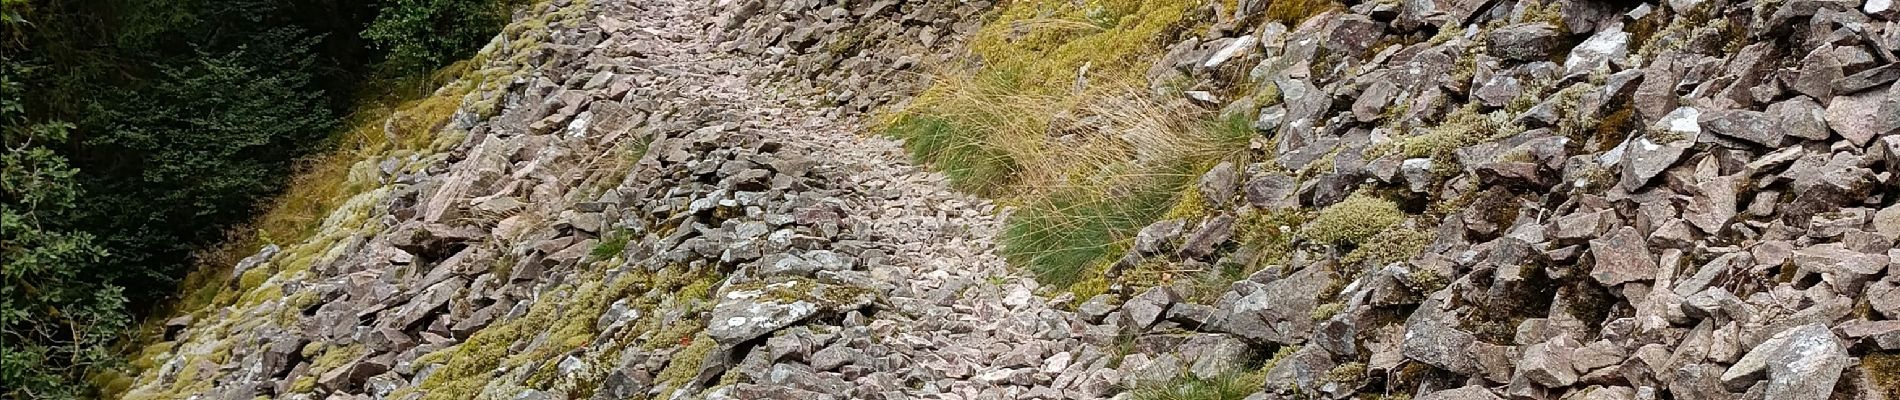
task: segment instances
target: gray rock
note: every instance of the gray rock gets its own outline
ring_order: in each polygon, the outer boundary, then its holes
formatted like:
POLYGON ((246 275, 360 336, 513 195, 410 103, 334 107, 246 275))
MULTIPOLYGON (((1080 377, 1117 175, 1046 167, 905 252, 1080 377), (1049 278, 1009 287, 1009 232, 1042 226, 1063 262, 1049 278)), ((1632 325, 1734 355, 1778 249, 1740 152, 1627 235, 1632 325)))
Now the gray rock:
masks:
POLYGON ((1455 389, 1438 391, 1421 396, 1416 398, 1416 400, 1503 400, 1488 390, 1481 386, 1471 385, 1455 389))
POLYGON ((1633 139, 1623 145, 1621 185, 1624 190, 1632 192, 1645 186, 1656 176, 1677 162, 1688 148, 1696 142, 1701 132, 1701 128, 1697 121, 1701 111, 1691 107, 1681 107, 1662 117, 1653 129, 1664 133, 1668 136, 1658 138, 1647 135, 1633 139))
POLYGON ((1900 89, 1891 88, 1885 91, 1874 90, 1851 95, 1839 96, 1829 103, 1826 112, 1826 121, 1833 130, 1857 146, 1865 146, 1875 137, 1894 134, 1900 131, 1900 89))
MULTIPOLYGON (((1403 356, 1442 369, 1461 374, 1470 375, 1478 371, 1477 361, 1470 351, 1477 342, 1476 336, 1457 328, 1451 321, 1441 321, 1424 313, 1416 313, 1407 321, 1402 347, 1403 356)), ((1435 301, 1429 301, 1419 307, 1438 306, 1435 301)))
POLYGON ((1880 210, 1875 213, 1871 222, 1874 232, 1891 240, 1900 240, 1900 204, 1896 204, 1880 210))
POLYGON ((1245 185, 1246 197, 1249 204, 1255 207, 1270 210, 1279 210, 1298 206, 1298 200, 1296 196, 1298 189, 1298 181, 1293 177, 1277 173, 1266 173, 1255 176, 1245 185))
POLYGON ((1888 85, 1900 79, 1900 68, 1890 64, 1872 68, 1836 80, 1832 83, 1835 94, 1851 94, 1888 85))
POLYGON ((842 287, 802 280, 791 280, 767 284, 760 287, 731 290, 718 294, 719 301, 712 311, 707 330, 708 335, 720 343, 731 345, 751 340, 825 312, 839 312, 857 309, 870 303, 875 295, 867 290, 842 287))
POLYGON ((1365 16, 1353 14, 1340 15, 1328 22, 1326 41, 1321 44, 1325 49, 1344 54, 1357 55, 1365 53, 1384 36, 1385 25, 1365 16))
POLYGON ((1742 391, 1762 378, 1768 379, 1764 394, 1773 399, 1820 400, 1828 399, 1847 364, 1847 350, 1825 325, 1809 324, 1791 328, 1778 333, 1755 347, 1721 375, 1721 380, 1731 391, 1742 391))
POLYGON ((1517 77, 1507 74, 1497 74, 1486 80, 1473 91, 1472 96, 1485 106, 1495 108, 1507 105, 1523 93, 1523 85, 1517 77))
POLYGON ((1255 50, 1256 38, 1252 35, 1245 35, 1238 38, 1224 39, 1211 44, 1218 44, 1220 49, 1212 53, 1207 60, 1202 63, 1201 68, 1216 68, 1236 57, 1255 50))
POLYGON ((1416 193, 1421 193, 1429 190, 1434 181, 1433 162, 1431 158, 1413 158, 1401 161, 1400 172, 1410 190, 1416 193))
POLYGON ((1517 373, 1546 388, 1560 388, 1567 387, 1577 382, 1579 376, 1574 366, 1572 359, 1576 350, 1580 346, 1567 336, 1560 336, 1552 340, 1525 347, 1521 356, 1518 360, 1517 373))
POLYGON ((1634 227, 1624 226, 1606 237, 1590 241, 1591 253, 1596 262, 1589 275, 1604 286, 1613 286, 1627 282, 1649 280, 1654 279, 1658 269, 1657 263, 1640 233, 1634 227))
POLYGON ((1783 145, 1784 131, 1776 119, 1763 112, 1743 110, 1718 110, 1702 113, 1698 118, 1698 123, 1713 133, 1720 135, 1742 139, 1757 144, 1770 147, 1777 147, 1783 145))
POLYGON ((1563 68, 1565 76, 1575 76, 1588 74, 1597 69, 1606 67, 1613 62, 1621 62, 1627 55, 1630 35, 1619 29, 1607 29, 1599 31, 1571 50, 1569 57, 1565 60, 1563 68))
POLYGON ((1551 51, 1559 36, 1556 27, 1545 22, 1511 25, 1493 30, 1489 35, 1488 44, 1492 55, 1515 61, 1535 61, 1549 59, 1551 51))
POLYGON ((1138 232, 1132 249, 1140 254, 1149 255, 1158 254, 1171 248, 1173 244, 1184 232, 1186 221, 1179 219, 1172 219, 1155 222, 1145 227, 1138 232))
POLYGON ((1123 314, 1127 320, 1127 326, 1137 329, 1145 329, 1159 320, 1166 312, 1169 307, 1180 299, 1166 286, 1151 288, 1139 295, 1130 299, 1122 306, 1123 314))
POLYGON ((1739 175, 1723 176, 1713 176, 1717 171, 1713 168, 1698 168, 1693 194, 1683 211, 1683 218, 1702 231, 1712 235, 1721 235, 1726 229, 1728 224, 1738 213, 1738 202, 1736 190, 1743 181, 1743 177, 1739 175))
POLYGON ((1235 217, 1228 215, 1221 215, 1207 220, 1191 235, 1184 242, 1179 253, 1185 259, 1202 259, 1213 255, 1218 247, 1231 239, 1234 232, 1235 217))
POLYGON ((1724 369, 1719 365, 1702 364, 1691 364, 1678 369, 1669 375, 1668 389, 1675 398, 1683 400, 1726 400, 1735 396, 1723 388, 1720 377, 1724 369))
MULTIPOLYGON (((1326 381, 1327 373, 1337 366, 1330 354, 1317 346, 1303 346, 1288 356, 1280 360, 1267 372, 1266 379, 1270 386, 1279 385, 1291 385, 1298 388, 1300 392, 1313 392, 1326 381)), ((1268 387, 1270 391, 1285 388, 1281 387, 1268 387)))
POLYGON ((1220 334, 1196 334, 1175 349, 1189 364, 1189 372, 1199 377, 1211 379, 1221 376, 1244 364, 1250 348, 1247 343, 1230 335, 1220 334))
POLYGON ((1100 294, 1092 297, 1081 304, 1077 308, 1077 314, 1082 317, 1086 322, 1100 324, 1106 316, 1113 312, 1118 308, 1113 302, 1113 297, 1106 294, 1100 294))
POLYGON ((366 354, 335 368, 323 372, 318 378, 316 383, 321 387, 333 391, 344 391, 359 387, 372 377, 389 371, 394 364, 395 353, 383 353, 374 355, 366 354))
POLYGON ((1236 170, 1232 161, 1220 163, 1201 176, 1199 183, 1199 187, 1204 199, 1217 208, 1225 207, 1233 197, 1238 183, 1236 170))
POLYGON ((1789 136, 1812 140, 1827 140, 1831 135, 1826 122, 1826 109, 1812 99, 1804 96, 1798 96, 1791 99, 1769 105, 1766 111, 1769 117, 1778 121, 1779 127, 1789 136))
POLYGON ((246 257, 238 262, 232 269, 228 279, 232 280, 232 287, 236 288, 238 278, 251 269, 266 263, 280 251, 280 247, 275 244, 267 244, 254 254, 246 257))

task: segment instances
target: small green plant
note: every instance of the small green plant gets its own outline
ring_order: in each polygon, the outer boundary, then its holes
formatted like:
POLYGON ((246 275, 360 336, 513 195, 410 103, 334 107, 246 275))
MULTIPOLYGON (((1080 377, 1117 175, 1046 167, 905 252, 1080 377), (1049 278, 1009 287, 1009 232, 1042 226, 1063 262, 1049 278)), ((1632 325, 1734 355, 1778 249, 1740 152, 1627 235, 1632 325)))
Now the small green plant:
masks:
POLYGON ((1308 18, 1335 9, 1344 8, 1339 2, 1332 0, 1280 0, 1270 2, 1265 12, 1268 19, 1285 24, 1290 28, 1295 27, 1308 18))
POLYGON ((1148 383, 1133 388, 1130 392, 1135 400, 1235 400, 1244 399, 1253 394, 1259 392, 1265 383, 1265 370, 1244 371, 1237 369, 1231 369, 1211 377, 1199 377, 1187 374, 1165 381, 1148 383))
POLYGON ((1369 262, 1376 266, 1408 260, 1415 256, 1431 243, 1434 237, 1432 232, 1411 228, 1384 229, 1368 239, 1365 244, 1356 248, 1341 259, 1343 265, 1352 265, 1369 262))
POLYGON ((1043 282, 1066 287, 1088 278, 1080 274, 1093 264, 1117 255, 1118 244, 1132 239, 1133 235, 1148 224, 1159 219, 1173 204, 1180 187, 1186 184, 1185 175, 1176 175, 1160 182, 1133 185, 1117 195, 1111 196, 1080 190, 1069 193, 1059 193, 1050 199, 1026 206, 1011 217, 1002 239, 1002 255, 1013 263, 1025 266, 1043 282))
POLYGON ((1386 229, 1404 220, 1405 216, 1396 203, 1361 192, 1353 194, 1346 199, 1320 211, 1315 219, 1301 228, 1302 236, 1315 241, 1326 243, 1362 243, 1386 229))
POLYGON ((1362 362, 1349 362, 1339 365, 1326 373, 1325 379, 1332 382, 1347 383, 1358 382, 1364 380, 1367 376, 1368 368, 1366 364, 1362 362))
POLYGON ((624 231, 614 231, 603 237, 601 239, 589 253, 591 258, 597 260, 604 260, 612 258, 622 254, 630 241, 629 234, 624 231))
POLYGON ((904 139, 912 158, 927 164, 942 172, 960 189, 981 194, 994 193, 1004 187, 1021 168, 1009 154, 985 142, 988 133, 971 125, 957 123, 948 118, 930 115, 909 115, 900 118, 886 129, 889 135, 904 139))
POLYGON ((1330 319, 1345 309, 1344 303, 1327 303, 1315 307, 1311 312, 1311 318, 1315 321, 1322 321, 1330 319))
POLYGON ((388 52, 388 66, 404 72, 433 69, 470 55, 485 43, 509 21, 504 1, 491 0, 395 0, 384 2, 376 18, 361 35, 365 39, 388 52))

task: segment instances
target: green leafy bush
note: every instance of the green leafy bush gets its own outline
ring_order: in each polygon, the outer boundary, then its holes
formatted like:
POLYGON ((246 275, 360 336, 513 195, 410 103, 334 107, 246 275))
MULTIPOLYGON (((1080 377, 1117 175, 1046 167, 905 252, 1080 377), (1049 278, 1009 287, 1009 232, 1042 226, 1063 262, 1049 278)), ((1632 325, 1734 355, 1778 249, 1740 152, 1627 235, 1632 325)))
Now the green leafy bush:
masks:
POLYGON ((49 148, 64 143, 70 124, 55 122, 36 122, 24 117, 24 85, 14 78, 30 72, 23 62, 10 58, 0 59, 0 138, 0 245, 0 356, 0 398, 67 399, 87 397, 86 386, 70 384, 80 380, 95 366, 117 360, 107 346, 128 322, 119 289, 84 274, 86 268, 106 254, 88 233, 49 226, 45 220, 70 212, 80 193, 72 179, 79 172, 49 148))
POLYGON ((395 70, 410 72, 433 69, 465 57, 477 50, 499 31, 508 19, 505 3, 494 0, 384 0, 381 5, 381 10, 361 35, 377 47, 387 52, 387 65, 395 70))

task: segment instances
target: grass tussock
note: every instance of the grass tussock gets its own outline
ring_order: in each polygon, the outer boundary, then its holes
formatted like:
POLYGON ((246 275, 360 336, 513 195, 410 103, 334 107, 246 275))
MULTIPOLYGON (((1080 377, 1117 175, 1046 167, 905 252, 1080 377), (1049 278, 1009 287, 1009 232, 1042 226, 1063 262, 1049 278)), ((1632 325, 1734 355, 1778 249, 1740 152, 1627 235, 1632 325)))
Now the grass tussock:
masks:
POLYGON ((1244 399, 1261 390, 1265 383, 1267 370, 1265 368, 1251 371, 1239 370, 1231 370, 1206 378, 1186 374, 1166 381, 1149 383, 1132 388, 1129 392, 1135 400, 1235 400, 1244 399))
POLYGON ((1179 33, 1187 28, 1190 13, 1199 4, 1187 1, 1099 0, 1081 2, 1062 0, 1033 0, 1010 3, 1003 8, 995 19, 978 32, 970 44, 970 50, 986 64, 990 71, 1013 71, 1019 74, 1022 84, 1039 89, 1068 89, 1073 85, 1079 69, 1087 65, 1089 79, 1096 81, 1121 81, 1140 76, 1157 53, 1179 33))
POLYGON ((1079 96, 1037 96, 1009 90, 997 82, 961 81, 940 87, 938 101, 925 111, 901 115, 887 132, 906 139, 913 157, 944 172, 961 189, 1004 199, 1019 206, 1003 238, 1005 257, 1037 274, 1045 282, 1066 286, 1088 278, 1088 271, 1117 255, 1141 227, 1178 211, 1180 200, 1193 193, 1195 178, 1221 160, 1240 157, 1256 133, 1244 122, 1213 119, 1210 112, 1184 103, 1160 103, 1130 89, 1102 89, 1079 96))
POLYGON ((1010 3, 973 38, 970 49, 983 68, 939 71, 934 86, 884 124, 885 134, 904 139, 913 158, 945 174, 958 189, 989 196, 1018 207, 1002 239, 1004 257, 1036 274, 1044 282, 1066 287, 1080 283, 1084 293, 1099 293, 1108 286, 1099 273, 1124 250, 1139 229, 1174 212, 1199 175, 1222 160, 1241 158, 1256 134, 1247 120, 1220 120, 1211 111, 1179 99, 1160 100, 1150 94, 1144 73, 1167 44, 1189 26, 1193 2, 1091 1, 1034 1, 1010 3))

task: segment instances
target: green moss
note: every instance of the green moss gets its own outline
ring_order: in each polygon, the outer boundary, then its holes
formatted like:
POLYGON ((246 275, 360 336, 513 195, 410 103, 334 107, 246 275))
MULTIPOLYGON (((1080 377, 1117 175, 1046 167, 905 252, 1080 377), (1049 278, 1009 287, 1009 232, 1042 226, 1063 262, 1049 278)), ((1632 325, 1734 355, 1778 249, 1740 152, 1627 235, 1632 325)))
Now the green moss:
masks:
POLYGON ((1332 382, 1346 383, 1359 382, 1367 378, 1368 366, 1362 362, 1348 362, 1337 366, 1326 373, 1325 379, 1332 382))
POLYGON ((1315 219, 1301 228, 1301 237, 1324 243, 1362 243, 1383 230, 1404 220, 1405 215, 1394 202, 1362 193, 1355 193, 1344 200, 1320 211, 1315 219))
POLYGON ((246 291, 256 288, 272 277, 273 273, 272 268, 268 268, 268 265, 261 265, 244 272, 240 277, 239 282, 239 290, 246 291))
POLYGON ((1431 243, 1434 238, 1433 233, 1425 230, 1412 228, 1398 228, 1381 230, 1340 260, 1343 264, 1352 265, 1369 262, 1376 266, 1409 260, 1431 243))
POLYGON ((1412 280, 1415 286, 1414 289, 1421 293, 1433 293, 1449 285, 1449 280, 1441 274, 1433 270, 1427 269, 1419 269, 1413 273, 1412 280))
POLYGON ((689 341, 704 330, 705 326, 698 321, 678 321, 662 328, 653 334, 652 338, 644 347, 650 350, 674 347, 689 341))
POLYGON ((1900 352, 1890 352, 1872 353, 1863 357, 1861 367, 1869 378, 1870 390, 1883 394, 1885 398, 1900 398, 1900 352))
POLYGON ((1103 261, 1083 273, 1084 277, 1068 288, 1078 302, 1083 301, 1108 292, 1109 284, 1104 273, 1108 261, 1103 261))
POLYGON ((293 380, 288 392, 293 394, 300 393, 312 393, 315 389, 317 376, 313 374, 306 374, 293 380))
POLYGON ((250 290, 241 295, 236 302, 238 306, 247 308, 256 306, 270 300, 279 299, 284 297, 281 285, 273 284, 261 287, 250 290))
POLYGON ((1297 27, 1300 23, 1313 16, 1329 11, 1345 7, 1335 0, 1281 0, 1270 2, 1265 12, 1266 17, 1270 20, 1282 23, 1290 28, 1297 27))
MULTIPOLYGON (((333 346, 321 345, 321 354, 312 359, 310 371, 314 375, 342 366, 346 363, 366 354, 367 350, 361 343, 344 346, 333 346)), ((310 348, 306 346, 305 353, 309 352, 310 348)))
POLYGON ((1314 321, 1322 321, 1330 319, 1345 309, 1344 303, 1328 303, 1317 306, 1311 311, 1310 316, 1314 321))
POLYGON ((1405 138, 1400 143, 1402 153, 1408 158, 1430 157, 1442 161, 1434 164, 1452 165, 1451 154, 1457 149, 1491 140, 1497 137, 1519 132, 1523 129, 1509 123, 1510 114, 1503 112, 1496 112, 1487 114, 1479 112, 1478 103, 1473 103, 1447 114, 1445 121, 1422 135, 1405 138))
POLYGON ((670 361, 660 372, 657 376, 657 381, 666 384, 676 387, 683 386, 695 377, 701 364, 705 359, 717 346, 716 342, 708 336, 701 334, 692 338, 691 344, 674 354, 670 361))

